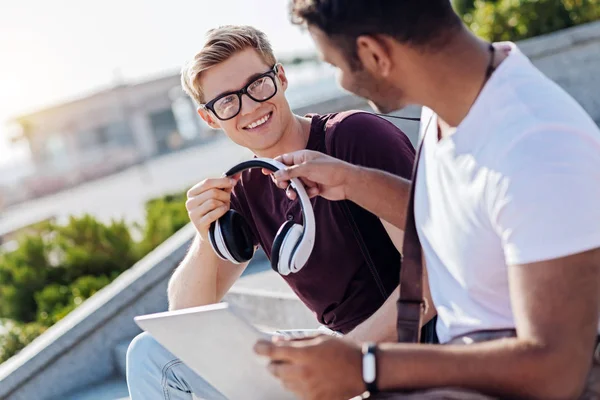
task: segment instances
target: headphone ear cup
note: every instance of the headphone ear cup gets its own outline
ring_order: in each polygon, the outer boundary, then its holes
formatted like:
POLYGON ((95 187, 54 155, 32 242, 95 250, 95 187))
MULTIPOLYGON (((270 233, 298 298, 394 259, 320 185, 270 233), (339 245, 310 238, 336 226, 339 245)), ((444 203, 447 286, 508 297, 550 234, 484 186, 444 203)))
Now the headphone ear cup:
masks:
POLYGON ((222 237, 217 238, 218 235, 221 235, 221 231, 220 226, 221 218, 210 224, 208 235, 210 245, 217 256, 221 259, 225 261, 234 261, 230 260, 226 257, 226 249, 220 248, 219 243, 223 243, 222 237))
POLYGON ((280 272, 278 267, 280 256, 281 247, 288 232, 295 224, 295 222, 291 220, 288 220, 280 227, 276 235, 272 246, 271 255, 271 263, 272 269, 276 272, 280 272))
POLYGON ((219 220, 222 236, 224 244, 234 260, 238 263, 242 263, 250 260, 254 254, 253 234, 248 224, 242 216, 242 215, 233 210, 230 210, 224 215, 219 220))

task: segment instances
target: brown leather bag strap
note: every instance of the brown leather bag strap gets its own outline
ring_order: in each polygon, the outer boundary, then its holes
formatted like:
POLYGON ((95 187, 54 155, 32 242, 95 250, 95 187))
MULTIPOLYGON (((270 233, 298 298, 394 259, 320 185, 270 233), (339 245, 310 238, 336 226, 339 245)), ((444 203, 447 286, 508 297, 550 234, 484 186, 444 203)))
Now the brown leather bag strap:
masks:
POLYGON ((426 126, 421 140, 418 146, 416 157, 414 162, 404 235, 402 257, 402 262, 400 274, 400 294, 397 304, 397 328, 398 342, 405 343, 419 343, 424 305, 423 294, 423 276, 422 249, 416 227, 414 209, 415 190, 418 168, 425 136, 433 117, 433 115, 426 126))

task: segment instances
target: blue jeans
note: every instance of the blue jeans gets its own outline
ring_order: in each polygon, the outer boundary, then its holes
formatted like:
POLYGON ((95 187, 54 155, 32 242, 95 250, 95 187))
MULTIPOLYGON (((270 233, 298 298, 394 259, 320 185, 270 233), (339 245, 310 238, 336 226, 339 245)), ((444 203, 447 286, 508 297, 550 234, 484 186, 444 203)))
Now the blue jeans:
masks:
POLYGON ((227 400, 223 395, 171 353, 162 346, 150 335, 144 332, 136 337, 131 343, 127 352, 126 371, 128 388, 132 400, 162 399, 169 400, 193 400, 192 392, 197 398, 208 400, 227 400))
MULTIPOLYGON (((150 335, 144 332, 136 337, 130 344, 127 352, 126 369, 128 388, 132 400, 162 399, 167 400, 192 400, 193 394, 197 398, 205 400, 227 400, 226 397, 161 345, 150 335)), ((314 332, 316 330, 297 330, 293 331, 279 331, 283 334, 290 333, 314 332)), ((318 331, 328 334, 337 335, 323 326, 318 331)))

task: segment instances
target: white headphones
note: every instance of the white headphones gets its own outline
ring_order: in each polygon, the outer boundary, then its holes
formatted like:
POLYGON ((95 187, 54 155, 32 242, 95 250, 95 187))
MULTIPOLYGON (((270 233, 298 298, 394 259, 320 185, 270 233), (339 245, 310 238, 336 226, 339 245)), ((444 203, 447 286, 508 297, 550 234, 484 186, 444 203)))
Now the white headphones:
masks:
MULTIPOLYGON (((314 246, 315 236, 315 221, 314 214, 310 200, 303 185, 299 179, 292 177, 290 186, 296 191, 302 208, 303 224, 297 224, 289 220, 282 224, 274 238, 271 253, 271 265, 274 270, 284 276, 300 271, 308 260, 314 246)), ((218 258, 238 264, 251 260, 254 253, 254 249, 251 230, 244 218, 234 210, 229 210, 226 214, 210 225, 209 233, 209 241, 218 258)), ((275 172, 288 167, 275 160, 267 158, 256 158, 241 163, 233 167, 224 174, 227 178, 250 168, 263 168, 275 172)))

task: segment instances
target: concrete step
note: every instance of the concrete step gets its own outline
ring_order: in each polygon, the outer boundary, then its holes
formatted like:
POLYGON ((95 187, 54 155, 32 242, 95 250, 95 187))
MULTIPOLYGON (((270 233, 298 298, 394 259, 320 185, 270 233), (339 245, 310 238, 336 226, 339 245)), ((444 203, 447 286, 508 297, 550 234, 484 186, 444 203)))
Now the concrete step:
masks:
POLYGON ((61 398, 61 400, 130 400, 127 384, 124 377, 118 376, 96 385, 91 386, 84 389, 61 398))
POLYGON ((224 298, 225 301, 242 310, 251 322, 258 326, 276 327, 278 329, 306 329, 317 328, 319 324, 312 313, 299 299, 279 274, 274 272, 267 263, 267 268, 263 271, 250 274, 239 279, 224 298))
POLYGON ((115 347, 113 351, 116 369, 118 374, 122 377, 126 377, 126 356, 129 344, 130 344, 131 340, 126 340, 121 342, 115 347))

